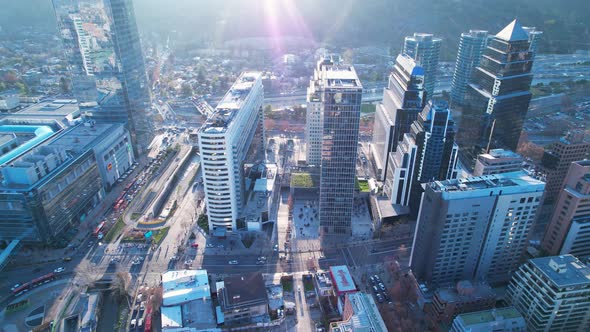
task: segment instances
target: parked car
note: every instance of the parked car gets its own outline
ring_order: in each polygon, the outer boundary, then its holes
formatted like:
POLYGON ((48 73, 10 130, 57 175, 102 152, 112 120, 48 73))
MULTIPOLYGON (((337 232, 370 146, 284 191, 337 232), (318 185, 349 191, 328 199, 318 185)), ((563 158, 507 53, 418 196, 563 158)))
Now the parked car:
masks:
POLYGON ((63 267, 58 267, 60 268, 56 268, 54 271, 54 273, 61 273, 65 271, 65 268, 63 267))
POLYGON ((228 263, 228 264, 233 265, 237 265, 238 263, 238 261, 236 260, 230 260, 228 263))

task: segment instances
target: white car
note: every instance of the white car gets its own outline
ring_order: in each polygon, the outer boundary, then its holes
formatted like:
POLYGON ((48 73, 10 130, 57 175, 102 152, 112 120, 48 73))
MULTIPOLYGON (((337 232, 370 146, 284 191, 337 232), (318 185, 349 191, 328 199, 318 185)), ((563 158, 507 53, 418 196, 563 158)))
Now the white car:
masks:
POLYGON ((21 284, 15 284, 11 289, 11 291, 13 291, 21 286, 19 285, 21 284))
POLYGON ((58 267, 60 268, 56 268, 54 271, 54 273, 61 273, 65 271, 65 268, 63 267, 58 267))
POLYGON ((228 264, 233 265, 237 265, 238 263, 238 261, 236 260, 230 260, 228 263, 228 264))

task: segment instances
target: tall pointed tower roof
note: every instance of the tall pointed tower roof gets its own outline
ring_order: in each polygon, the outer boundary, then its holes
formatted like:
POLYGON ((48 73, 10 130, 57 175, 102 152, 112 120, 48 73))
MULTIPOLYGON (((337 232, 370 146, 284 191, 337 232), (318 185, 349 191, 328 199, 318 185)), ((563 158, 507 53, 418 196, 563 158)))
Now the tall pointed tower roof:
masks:
POLYGON ((517 41, 528 40, 528 34, 526 33, 517 19, 515 19, 496 35, 496 37, 505 41, 517 41))

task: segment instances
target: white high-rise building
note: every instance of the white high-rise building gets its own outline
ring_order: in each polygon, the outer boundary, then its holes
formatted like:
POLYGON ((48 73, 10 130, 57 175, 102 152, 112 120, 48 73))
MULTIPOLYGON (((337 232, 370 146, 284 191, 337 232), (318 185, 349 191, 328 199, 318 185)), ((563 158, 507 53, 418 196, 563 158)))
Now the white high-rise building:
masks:
POLYGON ((571 255, 563 255, 538 258, 530 260, 521 266, 516 272, 506 290, 506 301, 517 309, 523 316, 527 324, 528 331, 548 332, 553 331, 588 331, 590 326, 590 268, 571 255))
POLYGON ((522 172, 516 172, 453 180, 431 182, 427 185, 422 197, 412 251, 410 265, 418 279, 437 284, 462 280, 486 280, 491 283, 495 283, 508 281, 511 273, 517 269, 522 255, 526 247, 528 234, 535 217, 545 184, 522 172))
POLYGON ((467 33, 462 33, 459 43, 459 46, 451 88, 451 100, 453 104, 452 107, 463 105, 465 93, 474 68, 478 66, 487 44, 488 36, 488 31, 482 30, 471 30, 467 33))
POLYGON ((263 162, 264 144, 263 115, 262 105, 263 101, 263 94, 262 75, 258 72, 243 72, 217 106, 214 112, 200 130, 198 135, 204 186, 210 230, 214 230, 221 227, 231 230, 237 230, 237 220, 243 207, 244 195, 243 167, 246 162, 263 162))

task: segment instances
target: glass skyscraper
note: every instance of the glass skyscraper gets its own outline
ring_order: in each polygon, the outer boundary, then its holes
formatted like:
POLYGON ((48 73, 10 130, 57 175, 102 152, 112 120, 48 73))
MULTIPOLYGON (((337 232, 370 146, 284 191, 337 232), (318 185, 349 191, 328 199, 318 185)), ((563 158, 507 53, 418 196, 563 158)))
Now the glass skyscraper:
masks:
POLYGON ((388 167, 389 153, 395 152, 399 142, 403 139, 403 135, 409 132, 411 124, 415 121, 425 105, 427 96, 424 90, 424 69, 418 65, 414 59, 407 55, 398 55, 392 72, 389 77, 389 83, 383 94, 383 101, 377 105, 374 123, 373 138, 371 149, 372 158, 377 170, 377 177, 380 181, 385 179, 388 167))
POLYGON ((451 99, 453 106, 463 105, 464 97, 473 69, 478 66, 482 55, 486 47, 488 38, 488 31, 480 30, 471 30, 467 33, 462 33, 460 38, 458 51, 451 88, 451 99))
POLYGON ((80 104, 82 111, 99 122, 127 122, 136 151, 142 152, 151 141, 153 134, 151 121, 148 113, 151 102, 143 56, 131 0, 52 0, 57 19, 59 31, 72 79, 73 91, 80 104))
POLYGON ((362 95, 362 85, 353 67, 335 62, 331 59, 322 59, 318 62, 314 75, 314 80, 310 83, 318 98, 322 103, 320 108, 322 113, 321 134, 321 166, 319 215, 321 234, 326 235, 351 235, 355 185, 356 164, 360 114, 362 95))
POLYGON ((530 49, 529 35, 525 32, 518 21, 514 20, 494 37, 490 39, 479 66, 475 69, 465 98, 466 108, 461 119, 459 131, 461 135, 460 145, 476 145, 476 149, 506 148, 516 151, 523 124, 531 98, 530 86, 533 78, 532 70, 533 60, 533 53, 530 49))
POLYGON ((437 70, 439 59, 442 39, 434 37, 432 34, 422 33, 416 33, 412 36, 405 37, 404 41, 404 45, 402 53, 407 55, 414 59, 424 70, 425 74, 425 80, 424 84, 427 95, 430 99, 434 95, 434 91, 437 77, 437 70))

